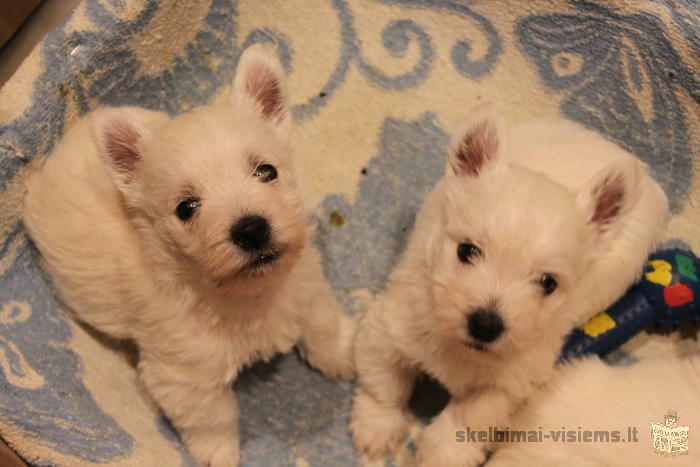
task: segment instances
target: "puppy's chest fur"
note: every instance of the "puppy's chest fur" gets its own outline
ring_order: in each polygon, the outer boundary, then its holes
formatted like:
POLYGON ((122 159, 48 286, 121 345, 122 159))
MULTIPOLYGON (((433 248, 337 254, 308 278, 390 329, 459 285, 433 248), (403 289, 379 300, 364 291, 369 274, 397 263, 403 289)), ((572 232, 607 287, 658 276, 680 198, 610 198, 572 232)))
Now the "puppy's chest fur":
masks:
POLYGON ((269 360, 276 354, 290 351, 299 337, 298 304, 283 300, 281 292, 262 299, 232 300, 214 299, 202 296, 190 290, 182 290, 178 296, 169 296, 165 303, 161 303, 154 312, 145 314, 141 319, 137 339, 147 351, 169 356, 171 360, 178 361, 185 365, 206 368, 210 374, 219 374, 223 380, 231 380, 240 369, 261 360, 269 360))

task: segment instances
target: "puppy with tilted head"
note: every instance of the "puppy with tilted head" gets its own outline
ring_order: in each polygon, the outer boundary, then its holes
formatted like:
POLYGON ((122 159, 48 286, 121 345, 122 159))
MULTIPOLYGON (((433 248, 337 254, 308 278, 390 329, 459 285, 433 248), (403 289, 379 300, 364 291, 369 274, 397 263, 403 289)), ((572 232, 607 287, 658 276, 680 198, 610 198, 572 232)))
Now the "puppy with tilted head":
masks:
POLYGON ((569 122, 530 123, 508 131, 491 104, 478 107, 452 144, 444 177, 424 202, 402 258, 391 275, 387 286, 362 319, 355 344, 358 381, 351 413, 350 430, 357 449, 373 460, 391 452, 406 438, 411 418, 406 406, 416 374, 423 370, 441 382, 453 396, 447 407, 422 430, 417 441, 417 464, 423 466, 473 466, 483 462, 486 442, 455 442, 457 430, 488 430, 506 425, 517 405, 550 376, 567 332, 614 301, 636 280, 648 254, 658 240, 667 219, 667 201, 661 188, 651 179, 647 166, 625 151, 596 134, 569 122))
POLYGON ((303 356, 329 378, 351 379, 354 375, 352 352, 354 321, 343 314, 323 276, 319 255, 310 242, 310 229, 294 171, 290 142, 291 119, 283 69, 275 57, 259 45, 247 49, 240 59, 229 100, 223 104, 200 107, 176 117, 135 107, 104 108, 89 115, 59 143, 54 153, 28 176, 24 221, 62 300, 82 321, 111 336, 134 339, 140 350, 139 370, 142 383, 172 423, 193 456, 201 465, 230 466, 239 464, 238 407, 230 386, 241 368, 297 346, 303 356))

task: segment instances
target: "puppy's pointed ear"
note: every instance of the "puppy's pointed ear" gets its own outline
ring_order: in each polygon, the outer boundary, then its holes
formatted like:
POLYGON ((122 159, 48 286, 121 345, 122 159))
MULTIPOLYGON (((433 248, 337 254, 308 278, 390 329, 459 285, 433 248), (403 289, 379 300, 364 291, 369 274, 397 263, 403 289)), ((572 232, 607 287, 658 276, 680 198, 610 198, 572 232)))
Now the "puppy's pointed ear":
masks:
POLYGON ((122 188, 127 187, 134 179, 142 158, 142 141, 147 133, 147 129, 126 113, 118 109, 106 108, 96 111, 91 117, 91 127, 98 154, 104 161, 118 186, 122 188))
POLYGON ((467 122, 452 143, 448 159, 447 173, 459 176, 478 177, 485 171, 504 165, 506 161, 506 146, 505 124, 493 104, 488 103, 475 108, 471 113, 467 122))
POLYGON ((641 177, 639 165, 633 160, 620 160, 612 163, 598 172, 584 186, 579 192, 577 199, 578 204, 583 211, 587 221, 593 232, 595 237, 600 241, 619 224, 620 220, 636 201, 639 197, 641 188, 640 183, 641 177))
POLYGON ((235 105, 249 105, 259 114, 261 118, 274 124, 277 129, 288 130, 291 123, 291 118, 286 85, 286 79, 284 69, 274 53, 265 46, 257 44, 246 49, 241 56, 237 68, 233 84, 231 98, 235 105))

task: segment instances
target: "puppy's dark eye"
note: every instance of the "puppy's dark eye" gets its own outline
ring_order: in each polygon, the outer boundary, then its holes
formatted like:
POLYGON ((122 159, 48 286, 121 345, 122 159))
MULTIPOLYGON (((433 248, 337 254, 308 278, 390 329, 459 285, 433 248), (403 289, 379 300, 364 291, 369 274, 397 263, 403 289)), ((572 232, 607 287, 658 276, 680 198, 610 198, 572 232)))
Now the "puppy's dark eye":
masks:
POLYGON ((260 178, 260 181, 264 183, 272 181, 276 179, 278 175, 276 169, 273 165, 267 164, 261 164, 256 167, 253 175, 260 178))
POLYGON ((176 210, 176 214, 180 220, 185 221, 189 220, 194 214, 199 205, 199 200, 195 198, 188 198, 177 205, 176 210))
POLYGON ((458 245, 457 254, 460 261, 464 263, 471 263, 474 258, 481 257, 482 253, 480 249, 476 246, 470 243, 463 243, 458 245))
POLYGON ((542 289, 545 296, 550 294, 556 289, 558 285, 556 281, 550 274, 544 273, 538 281, 538 284, 542 289))

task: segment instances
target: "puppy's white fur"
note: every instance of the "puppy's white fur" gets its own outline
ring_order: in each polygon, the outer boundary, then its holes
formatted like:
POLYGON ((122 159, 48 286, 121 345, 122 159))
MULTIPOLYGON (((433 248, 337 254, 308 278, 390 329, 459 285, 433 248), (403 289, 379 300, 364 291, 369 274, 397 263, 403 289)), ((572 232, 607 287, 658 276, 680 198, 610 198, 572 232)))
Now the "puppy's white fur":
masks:
POLYGON ((547 441, 540 443, 499 443, 494 455, 486 465, 490 467, 519 465, 546 466, 574 465, 587 466, 656 466, 664 464, 682 466, 700 466, 700 452, 694 442, 694 432, 700 424, 700 354, 686 358, 671 356, 647 359, 627 367, 610 367, 594 357, 565 366, 547 383, 547 388, 535 395, 518 414, 508 429, 515 430, 561 430, 563 426, 568 430, 617 430, 626 442, 571 442, 547 441), (689 426, 690 440, 688 452, 683 455, 664 457, 655 450, 651 430, 651 421, 664 424, 664 416, 670 410, 675 410, 679 415, 678 426, 689 426), (637 441, 627 439, 629 426, 637 429, 637 441))
POLYGON ((241 56, 229 103, 198 108, 172 119, 166 114, 133 107, 100 110, 86 117, 60 142, 52 155, 28 177, 24 222, 63 301, 85 322, 113 337, 135 339, 140 349, 139 371, 145 387, 172 422, 193 456, 202 464, 216 466, 239 464, 238 407, 230 387, 238 372, 248 364, 298 346, 303 356, 328 377, 350 379, 354 374, 352 349, 355 321, 343 314, 323 276, 318 252, 309 244, 311 234, 294 172, 290 146, 291 119, 283 69, 267 50, 255 45, 241 56), (271 247, 280 258, 272 264, 260 262, 233 242, 231 230, 236 221, 251 214, 267 218, 271 228, 271 247), (196 199, 198 205, 191 219, 184 221, 177 216, 176 207, 186 199, 196 199), (254 174, 258 164, 274 164, 279 178, 266 182, 254 174))
POLYGON ((406 405, 415 375, 420 369, 439 379, 453 396, 448 406, 420 435, 417 448, 417 463, 426 466, 476 465, 483 461, 485 445, 455 443, 455 432, 468 426, 478 430, 507 423, 515 406, 550 376, 565 335, 575 326, 615 300, 636 279, 647 256, 656 243, 667 220, 667 203, 664 193, 648 174, 648 168, 632 155, 594 133, 568 122, 532 123, 508 132, 492 105, 477 108, 453 141, 444 178, 426 199, 404 253, 385 290, 362 319, 355 346, 359 385, 355 392, 350 428, 357 449, 374 459, 394 450, 407 434, 410 420, 406 405), (502 319, 505 331, 491 343, 476 342, 468 330, 467 318, 478 309, 491 309, 502 319), (475 244, 482 255, 473 257, 470 264, 459 261, 456 249, 463 243, 475 244), (554 277, 559 287, 547 296, 537 281, 546 273, 554 277))

